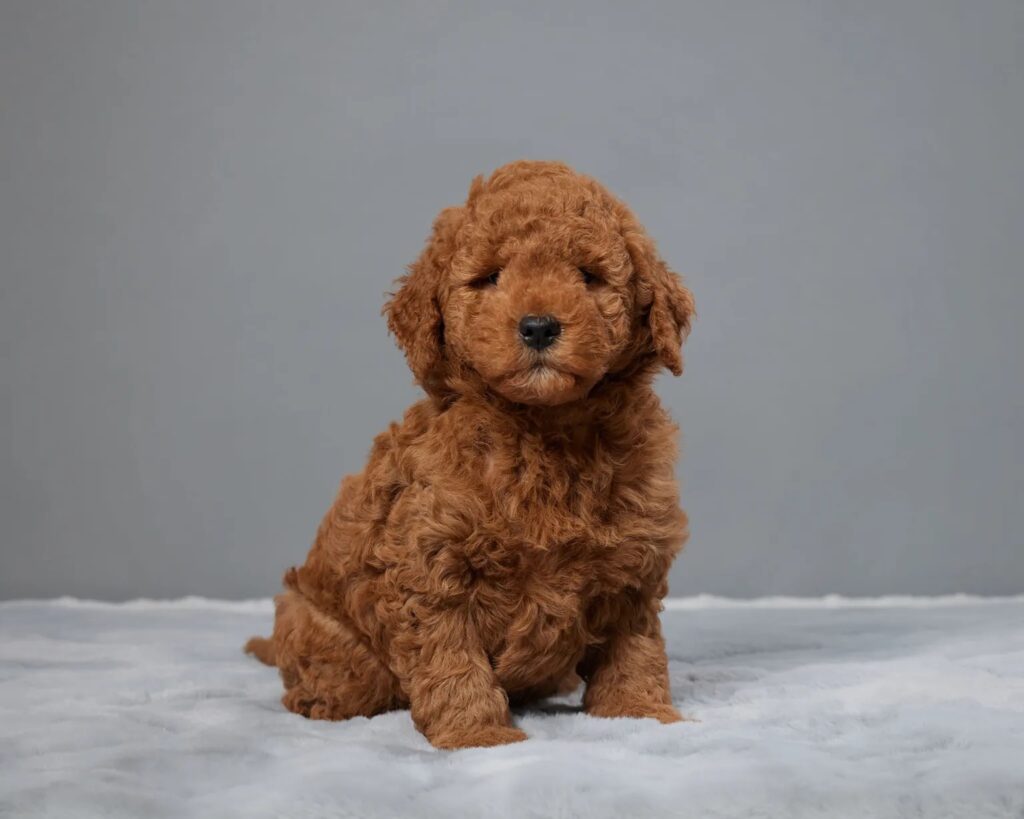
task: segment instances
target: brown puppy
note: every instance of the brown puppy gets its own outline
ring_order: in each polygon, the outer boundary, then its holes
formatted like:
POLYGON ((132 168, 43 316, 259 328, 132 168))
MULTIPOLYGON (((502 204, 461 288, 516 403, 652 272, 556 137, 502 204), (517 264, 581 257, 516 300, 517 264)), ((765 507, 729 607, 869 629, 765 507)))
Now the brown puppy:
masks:
POLYGON ((681 347, 693 313, 693 297, 657 254, 654 245, 630 211, 595 181, 557 163, 519 161, 473 181, 466 204, 440 213, 426 247, 385 309, 388 323, 426 396, 376 439, 364 472, 345 478, 303 566, 286 572, 272 639, 251 639, 246 649, 281 670, 286 708, 313 718, 341 719, 409 706, 416 725, 436 747, 493 746, 526 738, 512 723, 508 703, 548 696, 584 678, 584 707, 589 714, 680 720, 671 700, 666 656, 658 616, 670 564, 688 536, 673 471, 677 431, 651 388, 660 366, 682 372, 681 347))

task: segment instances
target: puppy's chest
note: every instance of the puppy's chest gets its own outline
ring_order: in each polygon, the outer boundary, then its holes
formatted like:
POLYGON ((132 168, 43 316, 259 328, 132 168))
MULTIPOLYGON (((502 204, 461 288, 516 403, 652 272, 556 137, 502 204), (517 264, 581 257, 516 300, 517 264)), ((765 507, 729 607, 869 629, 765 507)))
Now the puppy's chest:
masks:
MULTIPOLYGON (((502 554, 518 556, 502 560, 491 560, 481 555, 469 584, 469 594, 465 599, 474 627, 502 685, 509 691, 525 690, 563 676, 579 662, 588 646, 601 641, 601 627, 591 616, 592 606, 601 598, 613 598, 623 594, 636 578, 636 573, 623 566, 624 555, 651 547, 637 543, 624 542, 616 547, 597 547, 576 541, 552 544, 542 551, 520 543, 513 550, 501 549, 502 554)), ((644 558, 634 554, 624 562, 638 565, 644 558)))
POLYGON ((548 560, 540 559, 519 561, 515 572, 493 574, 485 569, 476 576, 468 603, 472 619, 485 649, 500 676, 531 681, 534 673, 571 660, 587 643, 586 611, 592 592, 593 570, 581 571, 581 567, 548 555, 548 560))
POLYGON ((630 560, 632 521, 636 513, 636 499, 646 493, 634 477, 639 473, 636 452, 616 451, 599 441, 580 446, 550 445, 534 441, 494 452, 480 467, 478 509, 487 511, 476 527, 481 536, 473 555, 480 583, 523 584, 539 593, 562 590, 567 584, 582 595, 623 562, 630 560))
POLYGON ((481 466, 478 509, 487 509, 486 519, 477 521, 477 537, 461 545, 469 571, 464 575, 473 619, 493 663, 511 675, 527 674, 526 669, 566 661, 582 650, 591 638, 586 614, 595 598, 618 594, 639 580, 639 568, 650 562, 651 540, 636 535, 634 500, 644 493, 629 476, 638 474, 635 452, 613 452, 600 441, 587 448, 548 446, 536 442, 493 453, 481 466))
POLYGON ((582 534, 599 535, 601 531, 613 528, 614 510, 623 486, 622 466, 595 444, 592 449, 579 446, 572 447, 531 442, 517 447, 507 447, 487 456, 481 465, 481 479, 478 488, 483 506, 489 510, 492 519, 509 538, 526 537, 542 547, 553 546, 582 534))

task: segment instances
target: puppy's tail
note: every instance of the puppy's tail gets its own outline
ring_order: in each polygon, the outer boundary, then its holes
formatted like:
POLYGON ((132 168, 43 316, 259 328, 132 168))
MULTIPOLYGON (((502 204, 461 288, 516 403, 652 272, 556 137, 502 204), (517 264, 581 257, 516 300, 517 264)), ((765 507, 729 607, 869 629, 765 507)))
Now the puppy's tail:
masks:
POLYGON ((269 666, 276 666, 276 652, 273 639, 255 636, 248 640, 244 647, 245 653, 252 655, 261 662, 269 666))
MULTIPOLYGON (((275 645, 272 638, 254 636, 248 640, 244 647, 244 652, 253 656, 261 662, 269 666, 277 666, 277 654, 275 645)), ((283 578, 283 583, 287 589, 298 592, 299 577, 298 570, 293 566, 287 570, 283 578)), ((276 616, 280 615, 287 603, 288 594, 283 594, 275 597, 276 616)))

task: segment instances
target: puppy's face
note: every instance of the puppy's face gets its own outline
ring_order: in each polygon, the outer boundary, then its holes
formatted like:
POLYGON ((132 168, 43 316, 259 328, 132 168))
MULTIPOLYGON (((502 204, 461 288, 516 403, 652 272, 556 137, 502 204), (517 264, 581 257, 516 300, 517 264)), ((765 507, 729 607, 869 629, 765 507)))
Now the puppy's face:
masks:
POLYGON ((452 354, 470 366, 494 391, 517 403, 552 405, 582 398, 614 366, 636 332, 637 314, 631 268, 623 239, 606 208, 581 186, 519 185, 478 196, 472 222, 464 228, 441 297, 446 342, 452 354))
POLYGON ((501 168, 486 182, 475 180, 465 207, 445 210, 437 221, 431 241, 387 309, 390 324, 421 383, 431 392, 471 374, 514 403, 551 406, 581 399, 606 375, 626 368, 639 357, 660 358, 674 371, 680 370, 679 347, 687 329, 693 301, 678 279, 657 257, 651 242, 627 209, 595 182, 556 163, 522 162, 501 168))

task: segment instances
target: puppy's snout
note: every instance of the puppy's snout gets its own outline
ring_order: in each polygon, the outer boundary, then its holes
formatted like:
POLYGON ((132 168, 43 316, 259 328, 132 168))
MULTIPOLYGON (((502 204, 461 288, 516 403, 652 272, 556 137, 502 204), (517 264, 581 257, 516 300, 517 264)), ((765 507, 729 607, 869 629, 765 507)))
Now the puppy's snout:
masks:
POLYGON ((519 332, 524 344, 532 349, 540 351, 550 346, 561 333, 561 326, 555 317, 548 315, 541 316, 527 315, 520 320, 519 327, 519 332))

